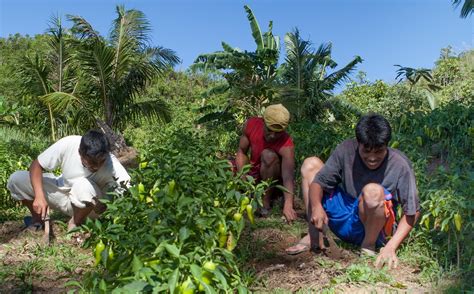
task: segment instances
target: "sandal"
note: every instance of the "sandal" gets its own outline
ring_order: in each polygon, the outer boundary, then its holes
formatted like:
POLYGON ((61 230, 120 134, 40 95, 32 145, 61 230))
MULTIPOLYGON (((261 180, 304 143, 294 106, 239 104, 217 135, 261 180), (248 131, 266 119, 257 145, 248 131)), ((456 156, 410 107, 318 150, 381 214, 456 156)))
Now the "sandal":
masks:
POLYGON ((360 251, 360 256, 363 256, 372 257, 377 255, 376 251, 366 248, 361 248, 360 251))
POLYGON ((32 231, 38 231, 43 229, 43 225, 41 222, 37 222, 33 223, 33 219, 32 216, 27 216, 22 220, 24 221, 25 229, 32 231))
POLYGON ((288 248, 284 251, 289 255, 296 255, 305 252, 310 251, 311 245, 307 243, 301 242, 299 242, 297 243, 289 248, 288 248), (297 246, 302 246, 300 249, 290 250, 290 248, 295 247, 297 246))

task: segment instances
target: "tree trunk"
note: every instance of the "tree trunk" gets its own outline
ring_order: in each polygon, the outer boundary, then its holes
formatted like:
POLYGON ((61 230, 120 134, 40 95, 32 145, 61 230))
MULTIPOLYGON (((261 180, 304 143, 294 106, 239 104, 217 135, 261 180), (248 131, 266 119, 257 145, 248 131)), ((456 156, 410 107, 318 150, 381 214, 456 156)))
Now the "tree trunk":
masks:
POLYGON ((136 149, 132 147, 127 146, 124 137, 119 133, 115 133, 104 121, 97 119, 96 123, 99 128, 105 135, 110 145, 110 152, 115 155, 122 165, 126 168, 133 168, 138 166, 138 158, 137 160, 138 153, 136 149))

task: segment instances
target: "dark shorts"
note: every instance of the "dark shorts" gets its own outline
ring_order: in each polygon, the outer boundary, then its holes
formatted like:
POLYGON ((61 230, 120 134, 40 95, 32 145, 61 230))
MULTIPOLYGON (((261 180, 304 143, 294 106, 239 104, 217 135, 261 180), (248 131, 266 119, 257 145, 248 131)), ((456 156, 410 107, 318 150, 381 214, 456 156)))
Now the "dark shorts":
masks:
MULTIPOLYGON (((356 198, 344 193, 341 189, 337 188, 332 194, 325 193, 322 200, 322 204, 327 214, 329 221, 329 227, 334 234, 342 240, 346 242, 358 245, 361 245, 365 236, 365 231, 364 226, 359 217, 359 201, 360 197, 356 198)), ((379 247, 383 246, 386 242, 386 238, 384 233, 382 230, 376 242, 376 246, 379 247)), ((386 199, 391 198, 391 193, 384 188, 386 199)))

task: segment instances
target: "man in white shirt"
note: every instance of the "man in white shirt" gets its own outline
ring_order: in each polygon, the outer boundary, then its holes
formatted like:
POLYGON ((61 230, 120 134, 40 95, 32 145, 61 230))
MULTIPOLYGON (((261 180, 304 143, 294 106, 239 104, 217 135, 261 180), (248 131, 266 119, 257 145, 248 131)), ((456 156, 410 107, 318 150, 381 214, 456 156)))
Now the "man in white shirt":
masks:
POLYGON ((124 167, 120 163, 109 151, 109 144, 103 133, 91 129, 83 136, 70 136, 62 138, 39 155, 37 159, 32 162, 29 171, 17 171, 11 175, 7 185, 13 198, 19 201, 29 209, 32 215, 32 224, 40 224, 45 219, 48 206, 71 216, 68 226, 69 230, 83 223, 93 210, 97 211, 100 203, 98 199, 106 195, 108 191, 119 189, 123 185, 128 185, 130 178, 124 167), (51 173, 43 173, 44 170, 54 171, 59 168, 63 174, 56 176, 51 173))

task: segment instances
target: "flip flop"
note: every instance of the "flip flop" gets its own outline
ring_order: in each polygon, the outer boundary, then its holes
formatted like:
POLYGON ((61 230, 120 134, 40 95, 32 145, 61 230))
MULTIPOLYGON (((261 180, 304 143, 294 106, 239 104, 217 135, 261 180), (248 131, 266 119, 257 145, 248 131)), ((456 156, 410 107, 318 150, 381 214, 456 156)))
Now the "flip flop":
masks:
POLYGON ((43 228, 43 224, 42 224, 39 222, 37 222, 33 223, 33 219, 32 216, 27 216, 22 220, 24 221, 25 229, 36 231, 40 230, 43 228))
POLYGON ((290 250, 286 249, 285 252, 289 255, 296 255, 310 250, 311 246, 310 244, 301 242, 299 242, 294 245, 290 247, 292 247, 300 245, 303 247, 300 249, 294 250, 290 250))
POLYGON ((360 256, 365 256, 372 257, 377 255, 376 251, 366 248, 361 248, 360 251, 360 256))

